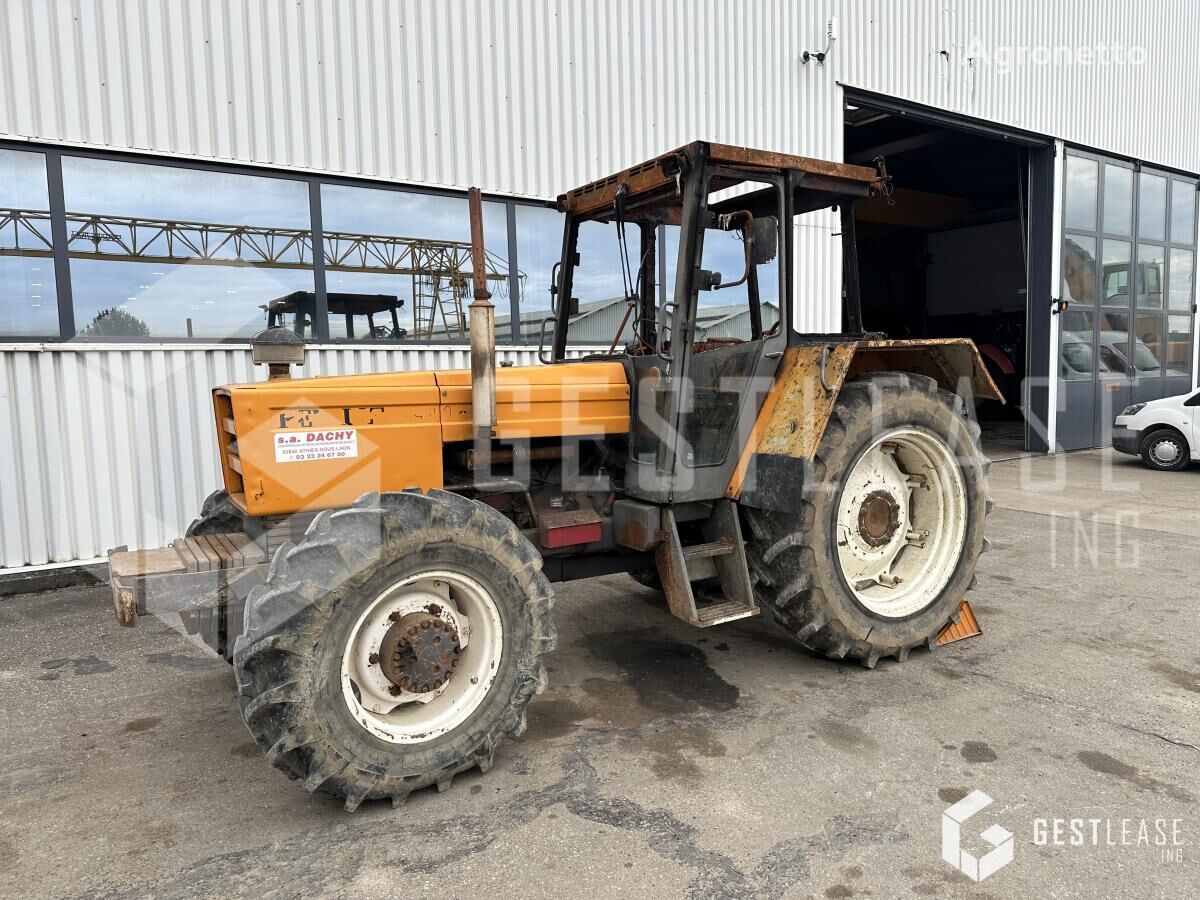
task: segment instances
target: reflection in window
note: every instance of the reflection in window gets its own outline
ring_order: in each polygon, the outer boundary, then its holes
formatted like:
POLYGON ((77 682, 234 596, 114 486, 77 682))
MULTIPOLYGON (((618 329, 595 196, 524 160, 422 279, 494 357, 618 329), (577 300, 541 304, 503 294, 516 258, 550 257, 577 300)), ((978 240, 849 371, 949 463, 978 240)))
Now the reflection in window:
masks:
POLYGON ((1192 362, 1192 316, 1177 316, 1173 315, 1167 317, 1167 347, 1166 366, 1168 375, 1186 375, 1190 374, 1192 362))
MULTIPOLYGON (((542 321, 551 315, 551 287, 556 264, 560 261, 564 215, 553 209, 527 206, 516 206, 517 256, 523 274, 520 301, 520 329, 519 342, 535 342, 539 339, 542 321)), ((501 320, 508 318, 508 312, 497 310, 497 331, 501 329, 501 320)), ((547 326, 547 343, 549 343, 550 326, 547 326)))
POLYGON ((40 154, 22 151, 0 150, 0 335, 55 337, 59 331, 56 285, 52 255, 47 184, 44 157, 40 154))
POLYGON ((1137 375, 1153 376, 1159 374, 1160 367, 1163 327, 1164 323, 1162 315, 1138 315, 1135 320, 1133 350, 1136 361, 1137 375))
POLYGON ((1094 160, 1068 154, 1066 161, 1066 187, 1065 191, 1066 209, 1066 227, 1087 230, 1096 230, 1098 163, 1094 160))
POLYGON ((1074 309, 1063 314, 1063 330, 1060 336, 1060 374, 1063 379, 1071 381, 1092 380, 1094 368, 1093 347, 1093 332, 1094 312, 1074 309))
MULTIPOLYGON (((331 298, 329 325, 332 338, 380 341, 413 338, 428 341, 461 340, 467 336, 472 271, 467 198, 327 184, 321 186, 322 225, 325 241, 326 286, 331 298), (333 312, 333 295, 344 296, 352 309, 377 302, 373 298, 394 298, 369 327, 363 328, 353 315, 333 312)), ((489 287, 499 318, 508 310, 508 244, 505 205, 487 201, 484 206, 484 239, 488 262, 489 287)))
POLYGON ((1137 304, 1138 308, 1161 309, 1163 302, 1163 285, 1164 252, 1162 247, 1157 245, 1139 244, 1138 249, 1137 276, 1136 280, 1137 304))
POLYGON ((1131 169, 1107 163, 1104 168, 1105 173, 1103 217, 1103 231, 1116 234, 1127 235, 1131 233, 1132 221, 1132 195, 1133 173, 1131 169))
POLYGON ((308 187, 301 181, 99 159, 63 157, 63 175, 76 327, 82 337, 200 337, 214 339, 246 337, 265 326, 265 306, 272 300, 295 291, 313 289, 308 211, 308 187))
POLYGON ((1131 245, 1128 241, 1105 239, 1103 243, 1103 304, 1128 308, 1130 302, 1129 289, 1129 276, 1131 245))
POLYGON ((1092 305, 1095 298, 1095 238, 1078 235, 1070 235, 1064 241, 1063 266, 1063 298, 1077 304, 1092 305))
POLYGON ((1173 179, 1171 187, 1171 242, 1178 244, 1192 244, 1194 240, 1196 205, 1196 184, 1178 179, 1173 179))
POLYGON ((1165 177, 1142 171, 1139 181, 1139 236, 1144 239, 1153 240, 1166 240, 1166 191, 1167 181, 1165 177))
POLYGON ((1193 302, 1193 276, 1194 256, 1193 251, 1173 248, 1170 251, 1169 295, 1169 307, 1173 310, 1191 310, 1193 302))

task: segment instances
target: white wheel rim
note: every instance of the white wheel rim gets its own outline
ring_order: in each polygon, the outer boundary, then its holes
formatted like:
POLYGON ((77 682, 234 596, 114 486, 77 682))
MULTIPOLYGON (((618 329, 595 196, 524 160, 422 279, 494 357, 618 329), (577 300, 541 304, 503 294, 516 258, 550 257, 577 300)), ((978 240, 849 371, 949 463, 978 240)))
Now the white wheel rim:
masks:
POLYGON ((437 570, 409 576, 388 587, 376 597, 358 619, 344 647, 341 670, 342 695, 354 718, 370 733, 388 742, 406 744, 428 742, 458 727, 479 707, 491 688, 499 669, 503 643, 503 625, 494 599, 476 580, 460 573, 437 570), (418 613, 428 613, 457 632, 459 648, 457 666, 442 686, 423 693, 412 693, 393 684, 384 673, 377 659, 384 637, 398 619, 418 613))
POLYGON ((857 461, 845 479, 839 500, 836 538, 839 564, 846 582, 856 599, 870 612, 890 618, 908 617, 925 609, 937 599, 953 575, 964 548, 967 524, 967 503, 964 476, 947 442, 925 429, 901 427, 878 437, 857 461))
POLYGON ((1157 441, 1152 447, 1151 454, 1158 463, 1165 465, 1170 465, 1176 462, 1180 456, 1181 450, 1177 443, 1168 439, 1157 441))

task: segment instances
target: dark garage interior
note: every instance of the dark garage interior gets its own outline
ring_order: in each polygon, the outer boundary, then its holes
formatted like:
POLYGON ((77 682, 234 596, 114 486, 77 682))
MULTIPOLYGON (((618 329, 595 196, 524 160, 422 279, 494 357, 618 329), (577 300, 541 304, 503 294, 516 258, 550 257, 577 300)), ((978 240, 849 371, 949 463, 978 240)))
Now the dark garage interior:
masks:
POLYGON ((845 118, 845 160, 866 166, 883 157, 894 188, 891 196, 857 204, 855 222, 860 264, 864 327, 892 338, 963 337, 974 339, 992 376, 1005 395, 1008 405, 979 402, 977 412, 989 453, 1003 457, 1027 449, 1022 414, 1022 380, 1027 372, 1028 200, 1029 149, 1019 144, 859 104, 847 103, 845 118))

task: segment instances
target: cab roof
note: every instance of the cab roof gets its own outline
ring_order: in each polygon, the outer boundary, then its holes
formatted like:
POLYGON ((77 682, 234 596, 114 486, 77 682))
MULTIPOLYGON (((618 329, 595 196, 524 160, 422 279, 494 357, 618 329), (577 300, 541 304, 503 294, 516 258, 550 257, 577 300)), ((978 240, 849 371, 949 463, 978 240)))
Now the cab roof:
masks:
POLYGON ((625 184, 628 190, 627 208, 632 208, 652 202, 665 203, 677 195, 677 175, 699 162, 735 169, 745 177, 725 177, 712 180, 710 190, 719 190, 754 178, 756 172, 773 175, 795 172, 802 176, 797 191, 797 213, 836 202, 837 197, 868 197, 882 186, 883 179, 876 169, 789 154, 724 144, 696 141, 604 178, 589 183, 559 196, 557 204, 561 211, 582 215, 595 214, 600 219, 611 208, 618 186, 625 184))

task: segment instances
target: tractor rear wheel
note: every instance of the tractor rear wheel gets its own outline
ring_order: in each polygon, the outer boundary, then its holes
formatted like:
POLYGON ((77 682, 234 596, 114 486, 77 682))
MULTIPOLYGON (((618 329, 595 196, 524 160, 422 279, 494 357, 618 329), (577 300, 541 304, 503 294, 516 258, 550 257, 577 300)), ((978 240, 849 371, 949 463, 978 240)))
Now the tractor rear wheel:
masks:
POLYGON ((550 619, 552 591, 541 571, 541 556, 508 519, 489 507, 450 492, 407 492, 361 497, 352 508, 318 514, 297 546, 285 545, 275 554, 266 585, 251 592, 234 658, 245 723, 274 766, 307 787, 343 798, 349 811, 368 799, 390 798, 398 805, 411 791, 433 785, 445 790, 455 774, 476 766, 488 770, 499 740, 524 731, 526 704, 545 685, 543 654, 553 649, 556 637, 550 619))
POLYGON ((957 619, 959 603, 974 584, 977 559, 987 546, 983 523, 990 506, 986 485, 988 462, 979 450, 979 425, 963 416, 961 398, 940 389, 931 378, 903 373, 871 373, 843 385, 798 503, 798 514, 744 510, 750 536, 749 554, 760 603, 795 639, 830 658, 856 658, 871 668, 885 655, 903 661, 914 646, 930 645, 947 622, 957 619))

